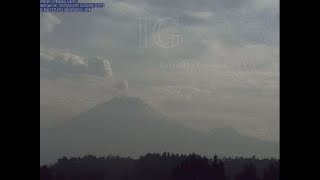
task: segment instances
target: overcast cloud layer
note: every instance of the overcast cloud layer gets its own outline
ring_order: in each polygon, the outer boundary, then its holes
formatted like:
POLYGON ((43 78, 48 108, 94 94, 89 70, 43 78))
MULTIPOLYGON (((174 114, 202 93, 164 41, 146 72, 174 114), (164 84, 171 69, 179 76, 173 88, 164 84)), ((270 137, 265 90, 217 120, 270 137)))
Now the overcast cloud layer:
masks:
POLYGON ((71 14, 55 13, 42 13, 40 19, 40 74, 41 86, 40 93, 41 97, 40 102, 42 109, 42 123, 46 125, 61 121, 89 108, 99 102, 107 100, 120 91, 126 91, 129 95, 140 97, 173 119, 201 130, 209 130, 218 126, 232 126, 241 133, 278 142, 279 135, 279 0, 138 0, 94 0, 106 3, 106 9, 97 9, 92 13, 77 13, 71 14))

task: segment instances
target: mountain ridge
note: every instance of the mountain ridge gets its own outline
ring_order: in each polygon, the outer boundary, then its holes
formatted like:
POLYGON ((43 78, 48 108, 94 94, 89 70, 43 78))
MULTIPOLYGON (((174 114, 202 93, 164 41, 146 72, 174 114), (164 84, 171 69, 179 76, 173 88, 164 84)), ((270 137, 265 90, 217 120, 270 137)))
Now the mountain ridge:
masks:
POLYGON ((200 132, 171 121, 165 116, 155 110, 139 98, 129 97, 115 97, 108 101, 100 104, 83 113, 69 121, 60 125, 42 132, 41 141, 42 160, 52 156, 58 157, 64 154, 73 153, 83 153, 102 154, 109 153, 132 154, 141 154, 149 152, 163 152, 186 153, 194 152, 207 155, 217 154, 221 154, 229 156, 235 155, 262 156, 266 157, 277 156, 278 150, 278 144, 261 141, 257 139, 239 135, 232 127, 229 131, 219 130, 213 131, 209 133, 200 132))

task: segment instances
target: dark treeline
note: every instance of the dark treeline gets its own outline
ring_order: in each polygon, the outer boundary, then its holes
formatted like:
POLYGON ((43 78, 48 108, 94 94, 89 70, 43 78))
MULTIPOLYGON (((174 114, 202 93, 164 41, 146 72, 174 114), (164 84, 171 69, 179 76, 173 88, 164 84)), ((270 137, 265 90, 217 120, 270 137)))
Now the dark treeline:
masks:
POLYGON ((226 158, 218 159, 216 155, 212 158, 209 158, 195 154, 185 155, 164 153, 162 154, 155 153, 151 154, 149 153, 137 159, 118 157, 120 156, 97 157, 90 155, 80 158, 62 158, 52 165, 45 165, 40 167, 40 180, 279 180, 279 168, 280 161, 275 159, 256 159, 255 157, 249 158, 226 158))

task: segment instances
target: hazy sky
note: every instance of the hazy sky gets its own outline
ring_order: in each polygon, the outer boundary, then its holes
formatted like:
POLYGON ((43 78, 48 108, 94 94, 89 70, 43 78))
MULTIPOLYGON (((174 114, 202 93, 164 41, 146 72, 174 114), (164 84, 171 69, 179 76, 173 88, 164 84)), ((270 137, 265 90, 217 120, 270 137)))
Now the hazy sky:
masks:
POLYGON ((100 102, 106 101, 121 91, 126 91, 131 96, 140 97, 161 112, 175 120, 201 130, 209 130, 218 126, 231 126, 242 133, 269 140, 279 141, 279 0, 95 0, 95 2, 106 2, 106 8, 95 10, 91 13, 54 13, 42 13, 40 20, 40 84, 41 125, 46 126, 69 118, 91 107, 100 102))

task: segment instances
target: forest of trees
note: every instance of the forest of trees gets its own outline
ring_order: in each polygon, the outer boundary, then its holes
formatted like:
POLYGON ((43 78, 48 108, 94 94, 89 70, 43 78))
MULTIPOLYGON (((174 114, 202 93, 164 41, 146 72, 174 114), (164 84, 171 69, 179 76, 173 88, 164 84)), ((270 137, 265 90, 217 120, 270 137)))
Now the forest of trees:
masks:
POLYGON ((224 158, 220 159, 216 156, 209 158, 195 154, 184 155, 165 153, 149 153, 137 159, 120 157, 119 156, 97 157, 90 155, 80 158, 68 158, 64 157, 60 159, 54 164, 40 166, 40 180, 279 180, 280 160, 274 159, 258 159, 254 157, 250 158, 244 158, 240 157, 232 158, 224 158))

